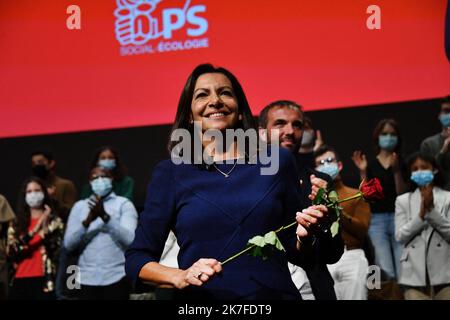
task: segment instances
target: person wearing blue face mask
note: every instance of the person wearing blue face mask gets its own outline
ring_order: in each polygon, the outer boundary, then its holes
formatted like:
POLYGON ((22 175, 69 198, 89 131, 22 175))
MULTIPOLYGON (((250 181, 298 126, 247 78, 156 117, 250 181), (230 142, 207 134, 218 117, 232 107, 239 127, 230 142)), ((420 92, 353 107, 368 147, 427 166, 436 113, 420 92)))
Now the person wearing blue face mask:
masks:
POLYGON ((397 197, 395 222, 397 239, 403 246, 401 258, 401 271, 399 281, 405 288, 404 297, 408 300, 450 300, 450 192, 442 189, 444 180, 434 158, 422 153, 415 153, 408 159, 408 167, 411 173, 410 178, 412 183, 410 192, 397 197))
POLYGON ((43 180, 37 177, 30 177, 22 184, 16 214, 16 218, 7 230, 7 248, 8 260, 13 268, 11 276, 12 284, 9 299, 14 300, 53 300, 55 292, 55 276, 58 269, 58 257, 64 231, 64 224, 58 213, 53 201, 47 191, 47 186, 43 180))
POLYGON ((83 300, 100 299, 114 300, 121 299, 128 299, 129 291, 129 284, 125 277, 125 261, 124 252, 134 239, 134 234, 137 224, 138 216, 135 208, 129 199, 116 195, 113 190, 113 178, 111 172, 97 165, 90 171, 90 183, 93 193, 89 198, 76 202, 70 214, 64 240, 64 246, 71 252, 77 250, 79 254, 78 265, 81 276, 81 290, 78 290, 78 298, 83 300))
POLYGON ((435 157, 438 164, 442 169, 443 174, 445 179, 444 189, 450 191, 450 154, 449 150, 450 142, 450 96, 448 96, 441 100, 441 107, 439 115, 439 119, 441 123, 442 127, 441 132, 427 138, 422 142, 421 147, 421 152, 430 156, 435 157))
MULTIPOLYGON (((341 204, 343 211, 340 219, 341 235, 345 246, 345 250, 338 262, 328 265, 328 269, 333 277, 336 295, 338 300, 367 300, 367 290, 366 281, 368 270, 368 261, 362 248, 366 240, 371 216, 370 207, 364 200, 358 199, 341 204)), ((330 175, 334 182, 335 191, 338 193, 339 198, 343 199, 358 193, 358 190, 344 185, 340 174, 343 168, 343 165, 337 153, 333 148, 323 144, 315 153, 315 163, 317 171, 330 175)))
MULTIPOLYGON (((405 174, 405 168, 400 156, 401 144, 402 143, 398 123, 393 119, 384 119, 379 121, 374 130, 372 138, 376 156, 373 160, 368 162, 365 155, 360 151, 354 151, 352 158, 353 162, 359 170, 361 179, 367 179, 378 178, 383 189, 384 199, 370 204, 372 215, 369 231, 369 235, 375 250, 375 262, 382 270, 386 280, 396 285, 395 281, 399 275, 399 263, 401 251, 401 247, 395 238, 395 227, 394 223, 395 219, 395 198, 406 191, 405 174)), ((386 287, 391 287, 387 282, 386 287)))
POLYGON ((393 151, 396 147, 398 143, 398 136, 397 138, 396 134, 388 133, 386 134, 380 134, 378 138, 378 142, 379 146, 382 150, 391 151, 393 151))
MULTIPOLYGON (((105 146, 100 148, 96 151, 90 166, 91 169, 98 166, 103 168, 111 172, 113 177, 113 189, 116 195, 125 197, 133 201, 134 189, 134 179, 126 174, 126 169, 119 156, 117 151, 113 148, 109 146, 105 146)), ((87 184, 82 187, 80 199, 88 198, 93 192, 91 184, 87 184)))
MULTIPOLYGON (((111 172, 113 190, 116 195, 127 198, 131 201, 133 201, 134 188, 134 179, 126 174, 126 169, 119 156, 118 152, 113 148, 109 146, 103 146, 96 151, 90 164, 90 169, 100 167, 111 172)), ((65 270, 69 265, 74 264, 78 256, 75 254, 68 254, 63 246, 60 257, 59 265, 60 269, 58 273, 56 284, 57 289, 56 292, 57 298, 61 300, 69 299, 73 298, 73 290, 65 290, 67 279, 67 275, 65 270)), ((93 195, 92 185, 88 183, 81 188, 80 199, 87 199, 93 195)))

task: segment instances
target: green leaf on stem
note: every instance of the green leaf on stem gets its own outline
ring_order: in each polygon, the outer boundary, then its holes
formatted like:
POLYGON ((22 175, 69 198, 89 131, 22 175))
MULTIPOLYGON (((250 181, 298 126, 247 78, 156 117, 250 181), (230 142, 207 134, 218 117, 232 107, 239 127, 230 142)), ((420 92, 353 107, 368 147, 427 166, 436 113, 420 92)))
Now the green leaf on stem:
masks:
POLYGON ((270 231, 263 236, 256 236, 252 238, 248 241, 247 247, 252 247, 248 250, 250 255, 256 257, 261 257, 265 260, 273 253, 274 249, 281 251, 285 251, 283 246, 277 235, 274 231, 270 231))
POLYGON ((264 247, 266 243, 265 240, 266 239, 262 236, 259 236, 259 235, 250 239, 248 242, 249 245, 253 245, 252 244, 258 247, 264 247))
POLYGON ((262 247, 255 246, 252 250, 250 250, 249 254, 254 257, 261 257, 265 258, 264 257, 262 250, 262 247))
POLYGON ((340 207, 335 207, 335 211, 337 219, 339 219, 339 216, 340 218, 342 208, 340 207))
POLYGON ((331 233, 333 238, 338 234, 339 230, 339 218, 337 221, 333 222, 333 223, 330 228, 331 233))
POLYGON ((264 237, 266 244, 269 244, 275 246, 276 249, 280 251, 285 251, 285 250, 282 244, 277 235, 274 231, 269 231, 271 232, 266 233, 264 237))
POLYGON ((326 190, 322 188, 321 187, 318 191, 316 196, 312 202, 314 206, 315 205, 327 203, 326 194, 326 190))
POLYGON ((336 191, 333 190, 329 193, 328 198, 332 203, 338 203, 339 199, 338 195, 336 191))

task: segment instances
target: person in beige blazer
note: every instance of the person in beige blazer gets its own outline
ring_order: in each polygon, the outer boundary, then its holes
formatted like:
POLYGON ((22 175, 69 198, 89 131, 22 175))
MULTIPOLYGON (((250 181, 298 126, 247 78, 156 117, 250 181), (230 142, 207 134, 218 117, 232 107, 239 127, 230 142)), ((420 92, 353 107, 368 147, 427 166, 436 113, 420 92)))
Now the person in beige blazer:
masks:
POLYGON ((408 167, 411 173, 412 191, 397 197, 395 217, 396 238, 403 246, 400 262, 401 269, 399 283, 405 287, 405 300, 416 300, 432 299, 441 300, 450 300, 450 192, 442 189, 444 182, 434 158, 420 153, 414 153, 408 161, 408 167))

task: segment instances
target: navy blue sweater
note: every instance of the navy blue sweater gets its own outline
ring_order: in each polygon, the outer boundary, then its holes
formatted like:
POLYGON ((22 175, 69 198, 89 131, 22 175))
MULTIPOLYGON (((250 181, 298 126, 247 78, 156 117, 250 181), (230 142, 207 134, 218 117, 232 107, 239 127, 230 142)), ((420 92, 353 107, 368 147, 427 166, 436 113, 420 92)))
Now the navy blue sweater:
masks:
MULTIPOLYGON (((200 258, 213 258, 223 261, 246 247, 247 241, 255 235, 261 235, 295 221, 295 213, 303 208, 294 157, 288 152, 280 149, 279 171, 274 175, 261 175, 262 164, 238 164, 227 179, 214 168, 207 170, 202 166, 185 164, 175 165, 169 160, 163 161, 156 166, 148 188, 144 211, 141 214, 134 241, 126 253, 126 273, 136 284, 141 268, 148 262, 159 260, 170 229, 175 231, 180 249, 178 260, 180 269, 187 269, 200 258)), ((287 264, 288 260, 296 264, 302 263, 302 255, 295 248, 295 226, 279 235, 287 253, 277 252, 270 258, 264 261, 259 257, 244 255, 225 265, 222 272, 214 276, 201 287, 190 286, 179 292, 183 298, 242 299, 300 299, 299 293, 291 279, 287 264)), ((223 172, 228 172, 232 165, 223 164, 218 166, 223 172)))

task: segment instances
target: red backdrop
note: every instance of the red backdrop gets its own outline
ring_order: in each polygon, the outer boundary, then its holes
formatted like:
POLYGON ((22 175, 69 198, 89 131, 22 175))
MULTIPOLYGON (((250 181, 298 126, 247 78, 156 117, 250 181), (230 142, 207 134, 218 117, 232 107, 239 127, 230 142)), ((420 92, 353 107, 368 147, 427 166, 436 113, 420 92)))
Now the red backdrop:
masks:
POLYGON ((449 94, 450 68, 444 49, 444 26, 447 0, 399 0, 354 1, 266 0, 255 1, 167 0, 98 0, 2 0, 0 4, 0 100, 1 116, 0 137, 77 131, 170 123, 174 117, 178 98, 188 74, 198 63, 209 62, 228 68, 240 79, 255 114, 266 104, 275 99, 289 99, 297 101, 308 110, 326 109, 436 97, 449 94), (149 39, 139 46, 119 43, 130 39, 130 33, 118 37, 115 28, 120 21, 130 24, 136 34, 139 27, 149 39), (370 30, 366 27, 367 7, 375 3, 381 8, 381 30, 370 30), (81 8, 81 30, 68 30, 66 9, 73 3, 81 8), (158 48, 176 41, 184 44, 195 39, 202 41, 204 48, 158 52, 158 48), (123 53, 132 50, 151 50, 155 52, 129 55, 123 53), (175 30, 167 37, 170 26, 175 30), (139 15, 139 9, 148 13, 139 15))

